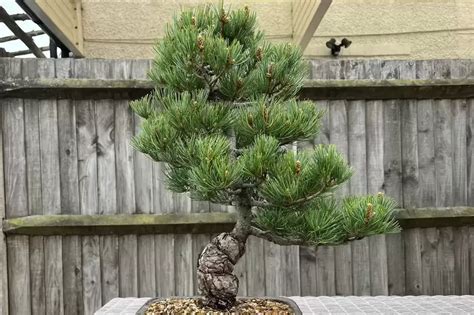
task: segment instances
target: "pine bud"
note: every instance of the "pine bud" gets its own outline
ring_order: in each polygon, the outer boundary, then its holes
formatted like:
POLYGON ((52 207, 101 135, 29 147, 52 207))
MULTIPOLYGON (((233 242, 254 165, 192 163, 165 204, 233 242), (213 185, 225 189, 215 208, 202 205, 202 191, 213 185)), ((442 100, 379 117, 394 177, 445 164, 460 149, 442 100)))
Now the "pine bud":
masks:
POLYGON ((297 160, 296 163, 295 168, 295 172, 297 176, 299 176, 301 172, 301 166, 302 168, 301 161, 297 160))
POLYGON ((204 38, 200 35, 198 35, 197 40, 197 46, 200 51, 203 51, 204 49, 204 38))
POLYGON ((265 123, 268 123, 269 117, 268 109, 265 107, 264 109, 263 116, 265 123))
POLYGON ((258 47, 257 51, 256 52, 256 57, 257 61, 261 61, 263 57, 263 51, 261 47, 258 47))
POLYGON ((234 64, 235 62, 235 58, 234 60, 230 54, 227 56, 227 65, 231 65, 230 66, 234 64))
POLYGON ((372 218, 374 214, 373 210, 373 206, 372 203, 368 203, 367 206, 365 218, 365 224, 368 224, 369 222, 372 218))
POLYGON ((384 197, 384 193, 382 192, 378 192, 377 197, 379 198, 383 198, 384 197))
POLYGON ((196 20, 195 16, 192 16, 191 21, 191 23, 194 27, 196 24, 196 20))
POLYGON ((237 90, 240 90, 243 86, 243 81, 240 77, 236 82, 236 86, 237 90))
POLYGON ((250 127, 253 127, 253 116, 252 114, 248 114, 247 120, 250 127))
POLYGON ((249 8, 246 4, 244 7, 244 9, 246 16, 249 16, 250 13, 249 8))
POLYGON ((229 20, 230 20, 228 15, 226 14, 224 9, 222 9, 221 14, 220 20, 222 24, 225 24, 229 22, 229 20))
POLYGON ((229 173, 228 169, 227 171, 226 169, 224 174, 226 178, 227 176, 228 178, 229 173))
POLYGON ((267 76, 267 78, 271 78, 273 74, 273 67, 274 63, 270 63, 267 68, 266 78, 267 76))

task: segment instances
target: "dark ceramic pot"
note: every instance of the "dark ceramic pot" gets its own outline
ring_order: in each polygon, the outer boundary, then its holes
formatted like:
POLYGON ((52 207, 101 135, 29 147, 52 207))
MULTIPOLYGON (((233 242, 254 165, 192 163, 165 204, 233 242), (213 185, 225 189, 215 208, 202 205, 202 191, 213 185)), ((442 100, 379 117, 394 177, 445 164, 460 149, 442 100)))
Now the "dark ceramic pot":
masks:
MULTIPOLYGON (((302 312, 294 301, 288 298, 282 297, 256 297, 258 298, 271 300, 281 302, 289 305, 293 311, 295 315, 302 315, 302 312)), ((157 301, 159 301, 170 298, 188 298, 186 297, 167 297, 165 298, 153 298, 149 300, 146 304, 142 306, 138 312, 137 311, 136 315, 144 315, 146 310, 148 309, 149 305, 157 301)), ((238 297, 239 300, 242 300, 254 298, 255 297, 238 297)), ((201 298, 199 297, 191 297, 194 298, 201 298)))

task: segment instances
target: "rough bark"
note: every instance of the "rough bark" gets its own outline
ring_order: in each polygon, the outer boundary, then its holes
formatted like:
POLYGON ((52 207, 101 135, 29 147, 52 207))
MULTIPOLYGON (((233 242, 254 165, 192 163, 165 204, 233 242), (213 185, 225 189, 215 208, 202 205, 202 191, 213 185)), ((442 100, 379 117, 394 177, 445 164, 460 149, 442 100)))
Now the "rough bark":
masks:
POLYGON ((230 233, 222 233, 212 239, 210 243, 204 248, 199 257, 197 266, 198 288, 200 294, 204 296, 203 303, 207 306, 217 309, 225 310, 230 308, 235 304, 239 286, 239 280, 233 273, 235 265, 244 254, 246 241, 250 233, 251 209, 246 196, 242 194, 239 199, 239 206, 237 206, 237 221, 235 226, 230 233))

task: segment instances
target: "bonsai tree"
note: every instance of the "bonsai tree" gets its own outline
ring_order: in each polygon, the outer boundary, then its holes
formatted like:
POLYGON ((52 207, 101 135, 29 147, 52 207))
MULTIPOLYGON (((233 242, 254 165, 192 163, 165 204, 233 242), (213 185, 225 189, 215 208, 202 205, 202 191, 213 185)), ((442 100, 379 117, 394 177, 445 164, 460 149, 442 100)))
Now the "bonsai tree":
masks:
POLYGON ((207 6, 181 12, 168 27, 164 38, 156 46, 156 56, 149 76, 157 86, 153 93, 131 103, 133 110, 144 119, 140 134, 133 139, 134 148, 167 165, 166 174, 169 190, 180 193, 189 192, 191 198, 235 206, 237 222, 231 232, 218 235, 204 248, 198 260, 198 286, 205 305, 218 309, 228 309, 235 303, 238 290, 238 279, 233 273, 234 267, 244 253, 247 238, 251 235, 282 245, 335 245, 374 234, 398 231, 399 227, 392 216, 395 203, 384 195, 351 197, 340 200, 334 197, 338 187, 351 177, 352 171, 333 145, 318 145, 314 149, 295 152, 290 146, 296 141, 312 139, 317 135, 323 114, 312 101, 299 101, 296 97, 307 75, 307 66, 299 49, 289 44, 271 44, 264 41, 262 32, 256 29, 256 17, 247 7, 229 12, 222 7, 207 6))

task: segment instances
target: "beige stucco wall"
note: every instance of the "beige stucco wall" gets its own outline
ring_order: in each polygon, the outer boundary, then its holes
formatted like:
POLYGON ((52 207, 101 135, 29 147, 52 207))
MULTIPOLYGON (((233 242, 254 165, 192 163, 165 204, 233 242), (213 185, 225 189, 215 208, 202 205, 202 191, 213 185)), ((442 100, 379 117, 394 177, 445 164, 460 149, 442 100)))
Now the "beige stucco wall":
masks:
MULTIPOLYGON (((474 0, 334 0, 304 54, 313 57, 329 57, 329 51, 325 46, 325 42, 332 37, 339 39, 346 37, 353 41, 353 45, 342 53, 341 57, 416 59, 455 58, 474 58, 474 0)), ((167 1, 161 0, 82 0, 82 19, 85 56, 101 58, 148 58, 153 56, 152 44, 163 36, 165 24, 170 21, 174 13, 181 8, 195 5, 210 1, 194 0, 167 1)), ((271 41, 291 41, 293 20, 292 11, 295 2, 284 0, 265 1, 249 0, 229 0, 225 3, 235 7, 246 5, 257 12, 259 23, 271 41)))

